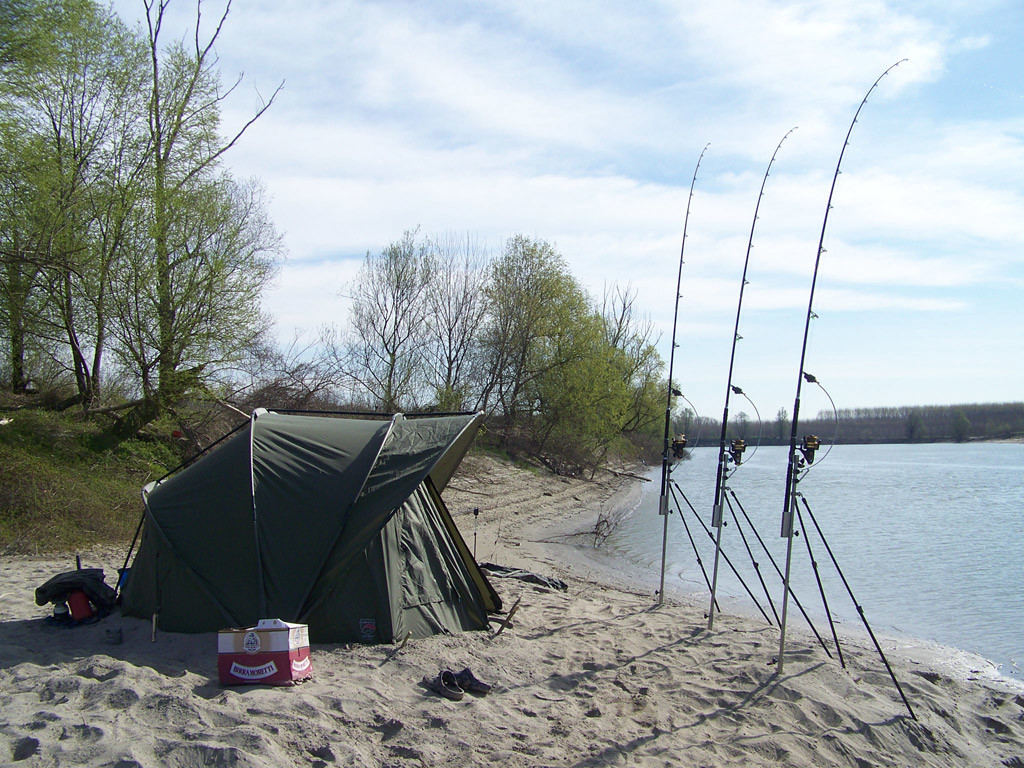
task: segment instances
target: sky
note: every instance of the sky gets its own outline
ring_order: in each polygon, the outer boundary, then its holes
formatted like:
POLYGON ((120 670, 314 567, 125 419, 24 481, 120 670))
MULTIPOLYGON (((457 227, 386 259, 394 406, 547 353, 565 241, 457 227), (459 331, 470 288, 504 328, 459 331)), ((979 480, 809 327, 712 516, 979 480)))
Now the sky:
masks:
MULTIPOLYGON (((348 306, 340 295, 365 258, 418 226, 421 235, 468 234, 495 253, 516 233, 552 242, 578 280, 597 299, 612 285, 635 290, 637 308, 653 322, 663 358, 670 360, 677 276, 682 274, 673 377, 698 414, 719 417, 723 408, 745 256, 752 241, 732 378, 750 400, 734 398, 730 409, 772 420, 781 407, 792 413, 814 267, 834 173, 856 110, 876 78, 900 60, 872 92, 850 134, 826 225, 804 366, 841 408, 1019 401, 1024 399, 1024 345, 1019 324, 1024 278, 1024 5, 1017 0, 718 0, 395 2, 235 0, 215 48, 225 83, 242 80, 224 106, 221 130, 231 133, 283 82, 278 99, 225 159, 232 174, 261 179, 289 255, 265 306, 276 318, 279 339, 346 322, 348 306), (777 152, 754 223, 762 180, 776 146, 794 127, 777 152)), ((195 34, 195 2, 172 0, 167 32, 195 34)), ((831 409, 825 392, 804 384, 801 415, 831 409)), ((144 19, 143 0, 117 0, 112 6, 128 24, 144 19)), ((208 37, 224 3, 202 4, 201 36, 208 37)))

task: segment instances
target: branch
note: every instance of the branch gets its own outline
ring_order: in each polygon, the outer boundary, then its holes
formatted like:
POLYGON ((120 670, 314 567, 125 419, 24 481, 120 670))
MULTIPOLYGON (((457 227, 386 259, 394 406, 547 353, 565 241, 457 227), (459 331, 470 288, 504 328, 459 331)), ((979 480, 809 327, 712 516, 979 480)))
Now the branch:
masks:
POLYGON ((182 178, 177 185, 179 189, 194 177, 203 171, 234 146, 251 125, 255 123, 272 105, 285 85, 283 79, 270 98, 242 127, 231 139, 218 150, 200 163, 182 178))
POLYGON ((91 408, 85 411, 88 415, 108 413, 120 411, 140 405, 146 401, 143 399, 138 399, 118 405, 105 407, 101 408, 91 408))

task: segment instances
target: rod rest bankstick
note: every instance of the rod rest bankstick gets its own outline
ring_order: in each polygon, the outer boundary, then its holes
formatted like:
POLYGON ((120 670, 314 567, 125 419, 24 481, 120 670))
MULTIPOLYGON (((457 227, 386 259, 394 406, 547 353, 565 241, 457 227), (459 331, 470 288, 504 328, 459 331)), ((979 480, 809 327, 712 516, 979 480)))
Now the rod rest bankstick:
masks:
MULTIPOLYGON (((774 624, 744 580, 718 541, 717 551, 725 561, 769 625, 774 627, 774 624)), ((686 499, 687 504, 697 520, 701 525, 712 542, 716 544, 716 538, 712 531, 702 519, 690 503, 688 499, 686 499)), ((678 492, 682 496, 682 492, 674 482, 670 490, 674 499, 678 492)))
POLYGON ((760 570, 760 565, 752 551, 745 533, 729 497, 724 495, 725 502, 728 507, 747 552, 769 604, 777 624, 779 623, 779 616, 769 590, 765 582, 763 575, 760 570))
MULTIPOLYGON (((831 631, 842 669, 846 669, 846 664, 829 606, 824 587, 822 582, 817 560, 814 555, 802 514, 798 505, 797 512, 799 527, 805 532, 803 536, 808 554, 814 573, 825 612, 831 631)), ((798 497, 803 499, 802 493, 798 497)))
POLYGON ((912 719, 918 721, 916 716, 879 643, 867 620, 863 608, 858 602, 847 580, 810 507, 805 498, 801 496, 800 498, 839 575, 881 659, 912 719))
MULTIPOLYGON (((769 560, 772 564, 780 578, 785 582, 785 578, 783 572, 772 555, 735 493, 731 488, 729 492, 746 520, 769 560)), ((788 592, 821 646, 829 658, 833 657, 826 644, 790 585, 787 585, 788 592)))
MULTIPOLYGON (((711 589, 711 582, 706 570, 698 549, 689 526, 677 502, 676 506, 679 512, 679 517, 683 524, 695 556, 696 561, 702 572, 706 584, 709 590, 711 589)), ((684 493, 680 489, 680 494, 689 506, 693 508, 684 493)), ((716 600, 716 607, 719 611, 721 606, 718 606, 716 600)))

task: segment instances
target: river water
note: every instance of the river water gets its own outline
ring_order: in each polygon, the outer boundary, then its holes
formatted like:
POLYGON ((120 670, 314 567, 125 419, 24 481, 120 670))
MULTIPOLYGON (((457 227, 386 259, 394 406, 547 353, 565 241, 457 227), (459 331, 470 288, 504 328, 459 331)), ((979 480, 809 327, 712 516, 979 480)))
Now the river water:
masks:
MULTIPOLYGON (((974 652, 994 662, 1003 676, 1024 680, 1024 444, 959 444, 836 446, 826 455, 822 449, 799 487, 855 596, 854 604, 804 508, 804 520, 811 535, 794 538, 792 580, 795 594, 824 637, 829 635, 824 610, 805 541, 809 539, 831 613, 843 627, 863 627, 855 605, 859 603, 874 632, 907 635, 974 652)), ((753 533, 758 533, 780 569, 785 570, 785 539, 780 537, 787 457, 785 447, 762 447, 754 452, 748 447, 744 461, 728 483, 735 496, 732 512, 726 507, 722 548, 765 612, 776 621, 752 562, 755 558, 778 613, 782 611, 782 580, 753 533), (755 557, 748 555, 740 531, 745 535, 755 557)), ((677 463, 671 474, 685 515, 669 515, 666 590, 709 600, 709 592, 683 520, 688 527, 710 579, 715 545, 686 503, 691 503, 707 526, 710 522, 718 452, 717 446, 692 450, 692 459, 677 463)), ((607 554, 627 563, 640 580, 655 585, 659 581, 664 519, 657 513, 661 469, 657 466, 629 505, 628 512, 606 544, 607 554)), ((725 560, 720 561, 718 591, 722 611, 761 614, 725 560)), ((807 625, 791 600, 787 622, 807 625)))

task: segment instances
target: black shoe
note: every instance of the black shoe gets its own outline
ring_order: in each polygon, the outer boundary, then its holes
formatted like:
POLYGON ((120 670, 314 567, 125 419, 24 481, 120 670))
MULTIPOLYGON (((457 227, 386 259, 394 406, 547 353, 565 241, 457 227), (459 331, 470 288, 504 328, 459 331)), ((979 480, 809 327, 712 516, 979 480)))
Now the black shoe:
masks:
POLYGON ((455 674, 454 678, 457 684, 463 689, 475 693, 486 695, 492 688, 492 686, 477 679, 468 666, 461 671, 455 674))
POLYGON ((426 687, 445 698, 455 701, 461 700, 464 696, 464 689, 456 682, 456 677, 450 670, 442 670, 436 678, 432 679, 424 677, 423 681, 426 687))

